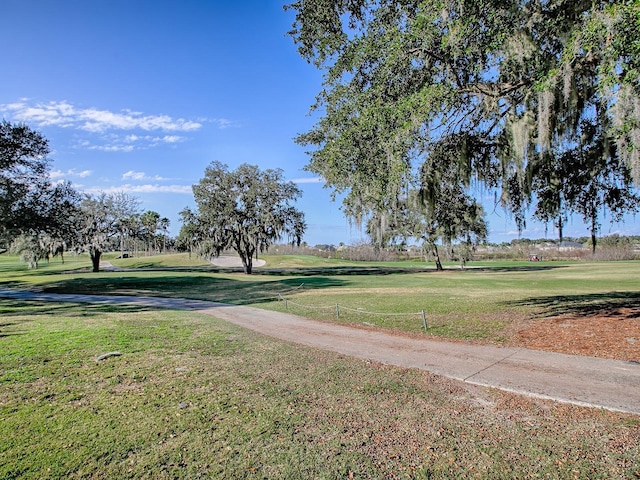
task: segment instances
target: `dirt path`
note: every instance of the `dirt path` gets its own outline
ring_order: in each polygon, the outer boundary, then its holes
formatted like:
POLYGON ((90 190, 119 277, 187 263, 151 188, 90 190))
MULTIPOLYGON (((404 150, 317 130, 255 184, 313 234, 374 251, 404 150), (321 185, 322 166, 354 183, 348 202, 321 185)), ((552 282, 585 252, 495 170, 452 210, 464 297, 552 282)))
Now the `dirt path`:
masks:
POLYGON ((196 311, 216 317, 272 337, 313 347, 326 349, 354 357, 405 367, 425 370, 472 384, 496 388, 534 397, 640 415, 640 367, 638 363, 517 348, 473 345, 408 337, 377 331, 321 322, 283 313, 202 301, 148 297, 102 296, 65 294, 48 294, 35 292, 0 290, 0 297, 29 300, 119 304, 133 304, 165 308, 196 311))

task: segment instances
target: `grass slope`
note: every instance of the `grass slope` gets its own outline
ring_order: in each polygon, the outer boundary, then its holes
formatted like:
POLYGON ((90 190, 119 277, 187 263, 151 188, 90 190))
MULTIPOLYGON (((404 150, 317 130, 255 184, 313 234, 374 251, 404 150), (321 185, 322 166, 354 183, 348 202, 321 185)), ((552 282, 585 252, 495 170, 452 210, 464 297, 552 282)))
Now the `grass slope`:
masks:
POLYGON ((93 478, 306 478, 329 479, 354 478, 631 478, 640 476, 640 424, 637 417, 527 399, 501 392, 467 386, 422 372, 389 367, 276 341, 199 314, 123 307, 0 301, 0 479, 93 478), (122 354, 98 361, 99 355, 116 351, 122 354))

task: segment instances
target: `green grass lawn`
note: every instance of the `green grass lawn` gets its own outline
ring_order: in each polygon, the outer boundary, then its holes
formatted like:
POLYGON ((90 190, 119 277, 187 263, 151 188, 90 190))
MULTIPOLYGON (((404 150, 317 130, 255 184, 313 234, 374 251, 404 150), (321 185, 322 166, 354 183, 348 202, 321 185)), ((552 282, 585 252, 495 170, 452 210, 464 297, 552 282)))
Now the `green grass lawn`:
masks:
POLYGON ((424 331, 423 310, 429 334, 443 337, 501 343, 514 322, 564 313, 585 313, 637 304, 640 297, 637 280, 640 276, 640 262, 495 262, 473 263, 464 272, 452 264, 445 272, 436 272, 432 266, 415 262, 382 263, 378 262, 351 262, 313 257, 264 255, 267 265, 249 276, 241 274, 238 269, 220 269, 184 254, 116 260, 114 255, 105 257, 126 271, 88 272, 89 263, 87 257, 68 257, 64 266, 56 259, 31 272, 14 257, 0 256, 0 287, 37 288, 52 292, 64 292, 181 297, 255 306, 348 323, 372 325, 389 329, 417 333, 424 331))
MULTIPOLYGON (((126 306, 57 304, 0 300, 0 479, 159 478, 284 478, 288 479, 403 478, 637 478, 640 474, 640 424, 637 417, 525 398, 498 391, 465 385, 423 372, 380 365, 270 339, 202 314, 126 306), (97 361, 100 354, 119 351, 119 355, 97 361)), ((49 272, 55 285, 68 274, 49 272)), ((43 278, 31 277, 33 285, 48 285, 43 278)), ((113 278, 107 272, 94 278, 113 278)))

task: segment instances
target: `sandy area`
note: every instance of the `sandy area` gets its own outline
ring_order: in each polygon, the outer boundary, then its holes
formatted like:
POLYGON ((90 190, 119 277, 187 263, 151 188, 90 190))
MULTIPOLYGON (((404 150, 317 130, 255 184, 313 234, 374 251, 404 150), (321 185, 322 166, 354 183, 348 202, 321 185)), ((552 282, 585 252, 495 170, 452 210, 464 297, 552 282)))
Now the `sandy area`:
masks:
MULTIPOLYGON (((222 267, 242 267, 242 263, 240 257, 238 256, 225 255, 213 259, 212 262, 214 265, 222 267)), ((265 260, 259 259, 253 259, 253 268, 264 266, 266 264, 265 260)))

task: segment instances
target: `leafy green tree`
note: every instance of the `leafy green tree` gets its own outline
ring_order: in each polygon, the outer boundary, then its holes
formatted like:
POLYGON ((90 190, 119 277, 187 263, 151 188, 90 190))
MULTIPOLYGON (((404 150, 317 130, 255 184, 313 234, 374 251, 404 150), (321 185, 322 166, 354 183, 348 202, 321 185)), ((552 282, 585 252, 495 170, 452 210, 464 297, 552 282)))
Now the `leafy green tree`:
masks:
POLYGON ((25 125, 1 121, 0 126, 0 241, 9 244, 14 240, 12 249, 19 252, 32 268, 36 268, 38 261, 59 254, 64 261, 63 252, 75 234, 75 226, 80 195, 68 182, 52 183, 48 174, 50 166, 48 142, 44 136, 25 125))
POLYGON ((132 251, 134 256, 137 256, 138 252, 138 245, 140 241, 144 243, 144 228, 141 221, 141 215, 137 212, 137 207, 134 212, 120 220, 119 225, 121 240, 121 252, 123 255, 125 250, 132 251))
POLYGON ((181 211, 179 213, 182 225, 177 240, 177 247, 181 250, 187 250, 189 254, 189 258, 191 258, 195 247, 202 238, 202 231, 198 223, 197 214, 187 207, 186 207, 181 211))
POLYGON ((80 205, 80 212, 78 218, 78 227, 76 241, 76 248, 88 253, 91 259, 93 272, 98 272, 100 267, 100 261, 102 253, 117 246, 115 240, 119 236, 123 220, 129 218, 136 213, 138 202, 135 198, 124 193, 110 194, 103 193, 95 196, 86 195, 80 205))
POLYGON ((147 254, 150 254, 151 250, 152 243, 155 239, 156 233, 159 227, 160 217, 160 213, 150 210, 143 213, 140 218, 142 224, 144 228, 144 235, 146 239, 147 249, 147 254))
POLYGON ((421 242, 426 257, 434 260, 437 270, 443 270, 439 245, 452 254, 455 246, 462 265, 466 261, 473 246, 485 241, 488 231, 482 207, 473 198, 466 194, 463 187, 456 183, 440 182, 436 193, 414 190, 409 191, 407 197, 399 200, 395 208, 383 213, 377 212, 369 221, 367 227, 368 232, 380 247, 400 241, 404 243, 411 239, 421 242))
POLYGON ((13 254, 21 255, 20 256, 21 261, 27 263, 29 269, 37 269, 40 261, 48 257, 50 253, 50 247, 49 243, 50 239, 46 236, 35 233, 28 234, 24 233, 16 237, 11 244, 9 251, 13 254))
POLYGON ((44 136, 23 124, 13 124, 4 120, 0 124, 0 235, 5 239, 5 243, 11 242, 11 238, 32 227, 32 222, 43 223, 41 214, 34 209, 34 203, 39 197, 40 193, 50 187, 48 172, 50 164, 48 142, 44 136))
POLYGON ((194 222, 186 212, 184 218, 196 225, 200 233, 199 252, 206 257, 218 256, 224 249, 231 248, 237 252, 243 264, 243 269, 246 274, 252 274, 253 257, 259 252, 267 249, 272 242, 283 237, 288 237, 299 244, 306 227, 303 213, 292 207, 292 202, 300 196, 301 192, 294 183, 285 181, 281 169, 261 171, 257 166, 243 164, 233 171, 229 171, 227 166, 219 162, 212 162, 206 169, 204 178, 192 188, 198 208, 194 222))
MULTIPOLYGON (((636 181, 640 180, 640 39, 640 3, 625 1, 583 2, 579 1, 497 0, 298 0, 286 7, 297 11, 291 34, 304 58, 325 70, 324 85, 313 108, 322 114, 314 128, 296 138, 300 144, 311 147, 308 170, 323 176, 336 193, 344 193, 345 213, 358 220, 393 207, 426 161, 433 166, 430 170, 436 177, 448 163, 458 164, 467 181, 474 179, 501 190, 499 202, 513 213, 519 228, 525 227, 527 210, 534 204, 541 218, 556 220, 560 228, 566 207, 574 207, 558 188, 544 189, 555 180, 544 163, 563 161, 562 170, 570 172, 581 169, 580 160, 565 154, 587 148, 595 141, 616 146, 602 149, 604 156, 627 165, 636 181)), ((599 195, 609 197, 624 184, 606 182, 597 184, 599 195)), ((587 188, 587 177, 577 176, 582 188, 587 188)), ((593 173, 603 178, 606 169, 593 173)), ((594 161, 592 168, 603 167, 594 161)))
POLYGON ((161 232, 162 246, 162 252, 165 252, 167 248, 168 231, 170 223, 170 222, 169 218, 165 217, 161 217, 159 221, 159 228, 161 232))
MULTIPOLYGON (((42 184, 39 188, 38 195, 33 195, 28 202, 28 207, 24 211, 23 226, 19 229, 19 234, 15 239, 12 249, 20 248, 20 254, 24 253, 29 245, 34 246, 29 256, 25 252, 25 257, 36 258, 38 261, 59 255, 64 263, 64 253, 72 242, 76 232, 78 208, 80 200, 80 194, 72 188, 71 183, 65 182, 57 184, 42 184)), ((30 268, 37 268, 37 262, 29 260, 30 268)))
POLYGON ((536 163, 533 169, 531 189, 537 200, 534 212, 534 217, 546 224, 552 223, 558 232, 558 240, 561 244, 564 238, 563 231, 566 222, 570 213, 570 209, 566 197, 566 191, 567 165, 556 155, 547 154, 543 156, 542 161, 536 163))
MULTIPOLYGON (((637 212, 640 207, 640 197, 632 190, 631 169, 627 164, 620 161, 615 152, 617 146, 608 144, 606 139, 599 138, 598 132, 590 132, 587 136, 592 141, 583 143, 580 147, 566 153, 563 160, 570 156, 574 168, 567 172, 562 189, 570 210, 582 216, 583 220, 590 230, 592 251, 595 253, 600 225, 599 214, 604 208, 611 216, 613 221, 621 221, 625 211, 637 212), (608 148, 615 151, 612 153, 604 152, 608 148)), ((584 125, 583 130, 596 129, 595 124, 584 125)))
POLYGON ((40 261, 59 255, 64 264, 64 253, 75 238, 78 222, 80 194, 74 190, 68 182, 54 185, 43 185, 38 196, 31 199, 28 211, 31 215, 18 236, 13 239, 10 250, 21 256, 21 260, 28 263, 30 268, 37 268, 40 261))
MULTIPOLYGON (((71 245, 76 235, 80 211, 79 207, 82 197, 79 192, 75 190, 69 182, 65 182, 52 185, 40 195, 42 204, 39 209, 42 222, 38 231, 49 238, 50 257, 59 255, 64 263, 64 253, 71 245)), ((38 223, 34 221, 30 231, 34 231, 38 223)))

